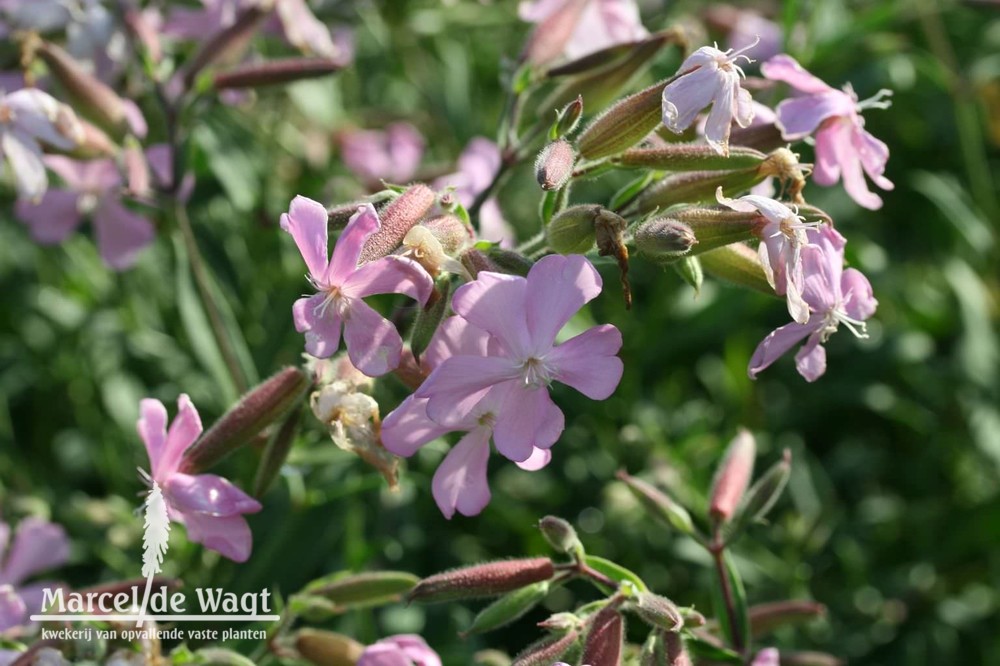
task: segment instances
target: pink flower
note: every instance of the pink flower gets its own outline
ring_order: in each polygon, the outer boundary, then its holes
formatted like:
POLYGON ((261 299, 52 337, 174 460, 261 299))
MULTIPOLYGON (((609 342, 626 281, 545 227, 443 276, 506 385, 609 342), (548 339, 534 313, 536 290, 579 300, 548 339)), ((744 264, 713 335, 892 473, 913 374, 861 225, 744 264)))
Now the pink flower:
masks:
POLYGON ((425 142, 418 130, 409 123, 401 122, 390 124, 384 131, 370 130, 358 130, 345 132, 341 140, 342 157, 346 167, 367 183, 376 183, 380 180, 401 184, 409 182, 415 175, 424 152, 425 142))
MULTIPOLYGON (((17 203, 15 210, 18 217, 27 224, 34 239, 42 244, 56 244, 62 242, 82 221, 84 215, 91 215, 97 245, 103 261, 112 269, 123 270, 134 264, 140 251, 154 240, 155 230, 151 221, 125 207, 122 202, 123 180, 115 162, 110 159, 79 161, 62 156, 46 156, 44 162, 66 182, 67 189, 49 189, 37 203, 22 200, 17 203)), ((166 152, 155 147, 149 151, 155 172, 159 170, 158 163, 166 152)))
POLYGON ((780 666, 780 656, 779 652, 776 648, 770 647, 761 650, 756 654, 750 666, 780 666))
POLYGON ((161 487, 171 520, 185 525, 190 540, 237 562, 244 562, 249 558, 252 547, 252 535, 243 514, 256 513, 262 508, 259 503, 224 478, 210 474, 190 475, 179 471, 184 452, 197 440, 202 431, 202 425, 197 411, 186 394, 181 394, 178 399, 178 413, 167 431, 167 413, 163 403, 154 399, 143 399, 140 404, 140 418, 137 423, 138 434, 145 444, 151 465, 151 478, 161 487))
POLYGON ((8 524, 0 521, 0 635, 7 630, 24 625, 28 622, 29 616, 42 612, 43 591, 44 587, 55 588, 57 584, 46 581, 24 584, 25 580, 40 572, 61 566, 69 559, 69 541, 62 527, 38 518, 30 517, 19 522, 12 544, 8 550, 11 530, 8 524))
POLYGON ((614 45, 641 40, 648 37, 649 33, 642 24, 638 6, 635 0, 524 0, 519 4, 518 11, 520 19, 528 22, 539 23, 561 9, 569 2, 585 2, 586 6, 582 12, 563 51, 565 56, 570 59, 575 59, 614 45))
POLYGON ((414 395, 426 399, 426 414, 431 420, 450 429, 461 428, 481 400, 490 392, 499 405, 490 411, 494 441, 500 454, 518 463, 528 460, 536 449, 548 449, 556 442, 564 427, 564 416, 549 396, 548 386, 553 380, 567 384, 594 400, 604 400, 616 389, 623 372, 622 362, 616 355, 622 344, 620 331, 612 325, 596 326, 559 345, 554 342, 557 334, 580 308, 599 294, 603 285, 598 273, 585 257, 552 255, 537 261, 526 278, 482 271, 476 280, 457 289, 451 305, 457 314, 492 337, 485 356, 460 354, 443 360, 414 395))
POLYGON ((441 666, 441 660, 434 650, 432 650, 420 636, 406 634, 385 638, 366 648, 357 662, 357 666, 441 666))
POLYGON ((806 231, 815 229, 815 225, 808 224, 792 209, 785 204, 763 196, 748 195, 735 199, 724 198, 721 187, 716 191, 719 203, 739 212, 758 212, 767 220, 757 233, 761 241, 758 247, 759 258, 768 281, 778 295, 786 295, 789 313, 796 322, 805 324, 810 318, 809 307, 803 299, 803 276, 801 262, 801 250, 809 242, 806 231))
POLYGON ((865 130, 861 110, 868 108, 887 108, 889 103, 882 98, 891 92, 883 89, 874 98, 859 103, 856 95, 849 85, 843 90, 834 89, 802 68, 796 60, 787 55, 778 55, 763 64, 762 73, 769 79, 786 82, 803 95, 782 101, 776 109, 778 120, 777 124, 786 140, 793 141, 815 134, 816 163, 813 174, 814 180, 821 185, 832 185, 842 178, 845 190, 860 206, 876 210, 882 206, 882 198, 868 190, 864 176, 865 172, 877 186, 885 190, 893 190, 894 184, 883 176, 889 154, 888 147, 865 130))
POLYGON ((392 324, 369 306, 361 299, 376 294, 401 293, 425 304, 433 289, 432 279, 417 262, 400 256, 388 256, 358 266, 358 259, 367 238, 379 229, 381 223, 372 204, 362 205, 350 220, 337 242, 331 258, 327 255, 328 218, 326 209, 319 203, 298 195, 292 202, 288 213, 281 216, 281 228, 292 235, 308 267, 310 280, 319 293, 297 300, 293 306, 293 317, 297 331, 305 333, 306 351, 317 358, 327 358, 338 350, 342 328, 349 357, 356 368, 370 376, 379 376, 394 369, 399 365, 403 342, 392 324))
MULTIPOLYGON (((435 189, 453 188, 456 199, 468 209, 476 199, 492 182, 501 166, 502 158, 500 150, 496 143, 483 137, 476 137, 469 142, 458 159, 458 171, 435 180, 434 185, 435 189)), ((479 238, 499 243, 503 247, 513 247, 516 236, 513 229, 505 219, 496 197, 490 197, 481 205, 479 217, 479 238)))
POLYGON ((688 57, 679 68, 677 78, 665 87, 662 96, 663 123, 670 131, 681 134, 693 123, 700 112, 711 104, 712 108, 708 116, 705 129, 705 139, 719 154, 728 155, 728 143, 733 121, 745 128, 752 122, 754 113, 750 93, 739 85, 744 73, 736 63, 739 58, 749 59, 741 51, 721 51, 717 48, 705 46, 700 48, 688 57))
POLYGON ((843 250, 846 240, 830 226, 821 226, 817 241, 802 248, 801 257, 804 280, 803 298, 810 308, 810 317, 806 323, 791 323, 776 329, 759 344, 751 359, 748 370, 749 377, 753 378, 804 338, 808 340, 795 356, 798 371, 808 381, 812 382, 822 376, 826 368, 825 350, 822 345, 842 324, 858 337, 866 337, 864 321, 874 314, 878 301, 873 297, 871 285, 865 276, 856 269, 843 269, 843 250))
POLYGON ((20 199, 36 200, 41 196, 49 185, 43 161, 41 142, 63 150, 69 150, 75 147, 82 135, 82 128, 72 110, 46 93, 30 87, 5 95, 0 90, 0 158, 6 158, 12 170, 20 199))
MULTIPOLYGON (((406 457, 412 456, 419 448, 449 432, 462 431, 467 433, 449 452, 436 471, 432 483, 433 496, 443 514, 450 520, 456 511, 466 516, 478 515, 492 499, 487 478, 487 464, 490 452, 490 442, 497 417, 510 386, 500 385, 491 389, 468 413, 452 426, 442 426, 431 420, 426 413, 427 399, 410 396, 383 420, 381 433, 383 446, 392 453, 406 457)), ((432 371, 449 358, 461 355, 487 357, 491 342, 489 334, 458 316, 452 316, 442 323, 422 358, 422 366, 432 371)), ((516 464, 523 469, 534 471, 545 466, 551 458, 550 450, 534 448, 528 459, 516 464)))

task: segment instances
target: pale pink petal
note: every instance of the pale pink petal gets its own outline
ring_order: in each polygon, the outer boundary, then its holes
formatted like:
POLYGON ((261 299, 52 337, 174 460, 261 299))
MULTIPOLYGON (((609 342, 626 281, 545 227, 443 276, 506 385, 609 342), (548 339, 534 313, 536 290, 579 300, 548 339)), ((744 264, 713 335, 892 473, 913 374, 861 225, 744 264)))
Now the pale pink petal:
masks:
POLYGON ((516 233, 511 225, 504 217, 502 210, 496 197, 491 197, 485 200, 479 211, 478 230, 478 238, 489 241, 498 243, 501 248, 508 249, 514 249, 517 237, 516 233))
POLYGON ((61 242, 83 221, 78 209, 79 194, 66 190, 53 190, 49 189, 37 203, 22 199, 15 202, 15 212, 18 218, 27 224, 32 237, 38 242, 44 244, 56 244, 61 242))
POLYGON ((96 242, 103 260, 110 267, 117 270, 123 270, 134 264, 140 252, 155 239, 155 228, 148 219, 124 207, 119 200, 109 195, 102 198, 93 215, 96 242))
POLYGON ((766 648, 759 651, 755 656, 750 666, 780 666, 780 656, 779 651, 775 648, 766 648))
POLYGON ((25 88, 5 96, 2 104, 14 113, 11 125, 17 132, 30 136, 33 140, 41 140, 58 149, 69 150, 75 147, 75 141, 60 132, 56 120, 68 113, 73 117, 72 112, 50 95, 36 88, 25 88))
POLYGON ((762 105, 755 104, 749 91, 739 86, 737 78, 737 85, 735 95, 733 116, 732 120, 738 125, 743 128, 751 127, 754 124, 756 109, 762 105))
POLYGON ((412 634, 401 634, 379 641, 384 643, 391 642, 401 650, 414 662, 414 666, 441 666, 441 662, 438 656, 427 644, 420 636, 412 634))
POLYGON ((163 186, 167 186, 171 184, 173 179, 173 165, 171 148, 166 144, 157 144, 146 149, 145 154, 149 167, 159 185, 163 186))
POLYGON ((419 399, 412 395, 406 399, 382 421, 381 440, 386 449, 396 455, 404 457, 412 456, 419 448, 451 431, 451 428, 442 427, 428 417, 426 413, 426 399, 419 399))
POLYGON ((366 648, 360 656, 355 666, 413 666, 412 660, 402 651, 394 645, 377 643, 366 648))
POLYGON ((436 471, 432 483, 433 495, 438 506, 446 518, 450 519, 456 511, 466 516, 478 515, 490 501, 490 493, 487 477, 487 466, 490 450, 489 444, 490 430, 486 427, 477 427, 464 436, 449 452, 436 471))
POLYGON ((427 413, 430 418, 444 426, 455 426, 463 423, 472 409, 494 385, 520 376, 520 370, 510 359, 492 356, 488 357, 456 356, 448 359, 435 369, 415 393, 418 398, 428 398, 427 413))
POLYGON ((28 618, 28 613, 24 601, 12 586, 8 584, 2 584, 0 587, 0 633, 9 629, 20 626, 26 622, 28 618))
POLYGON ((431 340, 422 358, 423 367, 433 370, 441 364, 445 359, 459 355, 486 356, 488 352, 489 334, 459 316, 452 316, 444 320, 439 326, 431 340))
POLYGON ((3 580, 3 572, 2 565, 9 541, 10 533, 10 526, 6 523, 0 520, 0 580, 3 580))
POLYGON ((184 452, 197 440, 203 429, 199 414, 187 394, 181 394, 178 398, 178 411, 171 424, 167 433, 166 442, 160 456, 158 468, 154 470, 154 477, 158 482, 163 483, 176 472, 184 452))
POLYGON ((505 383, 508 389, 494 428, 494 441, 499 452, 513 462, 523 462, 532 455, 534 448, 548 449, 557 441, 565 426, 563 413, 552 401, 547 388, 537 388, 525 385, 519 380, 505 383))
POLYGON ((41 580, 25 585, 20 585, 16 591, 23 601, 29 615, 42 613, 45 609, 43 608, 44 594, 45 589, 54 590, 62 587, 67 592, 71 591, 65 585, 54 581, 46 580, 41 580))
POLYGON ((706 120, 704 135, 706 140, 715 151, 721 154, 728 154, 728 143, 735 114, 737 110, 737 94, 740 89, 738 73, 733 72, 719 75, 719 79, 716 85, 711 109, 706 120))
POLYGON ((748 366, 748 374, 751 379, 755 379, 757 375, 772 364, 799 342, 823 325, 821 320, 818 324, 806 325, 795 323, 790 323, 776 329, 763 339, 755 350, 748 366))
POLYGON ((12 543, 3 566, 2 575, 2 582, 17 585, 35 574, 63 565, 69 558, 70 543, 64 529, 59 525, 34 517, 27 517, 18 524, 12 543))
POLYGON ((327 242, 328 234, 328 215, 326 210, 320 203, 298 194, 291 203, 288 212, 280 217, 280 225, 283 230, 291 234, 306 264, 310 274, 314 280, 321 281, 325 278, 328 266, 327 242))
POLYGON ((518 15, 521 20, 527 22, 537 23, 542 21, 552 14, 560 9, 566 4, 567 0, 520 0, 518 7, 518 15))
POLYGON ((493 335, 514 355, 520 357, 530 348, 530 335, 525 317, 527 281, 524 277, 488 272, 481 272, 475 281, 466 284, 456 290, 452 303, 453 310, 471 323, 493 335))
POLYGON ((842 133, 844 139, 833 145, 836 152, 836 159, 840 167, 843 186, 846 192, 861 206, 871 210, 876 210, 882 207, 882 198, 870 191, 865 179, 861 157, 854 142, 855 127, 842 133))
POLYGON ((791 141, 801 139, 812 134, 826 119, 853 115, 855 103, 849 96, 841 91, 831 89, 825 93, 794 98, 783 100, 776 108, 777 120, 776 124, 781 131, 783 139, 791 141))
POLYGON ((193 512, 215 516, 227 516, 258 512, 262 508, 260 504, 226 479, 213 474, 190 475, 178 472, 171 475, 163 487, 164 496, 173 508, 186 514, 193 512))
POLYGON ((678 134, 684 132, 694 121, 698 114, 712 102, 718 83, 719 72, 717 63, 711 61, 704 64, 697 64, 689 58, 681 67, 682 72, 694 65, 698 67, 693 71, 682 75, 666 86, 662 94, 662 121, 668 130, 678 134))
POLYGON ((138 106, 131 100, 125 99, 123 104, 125 117, 127 123, 132 133, 140 139, 145 138, 148 131, 148 127, 144 116, 138 106))
POLYGON ((16 130, 0 131, 0 154, 6 157, 13 176, 19 197, 31 200, 36 200, 43 195, 48 185, 48 181, 40 147, 34 139, 16 130))
POLYGON ((838 253, 832 252, 826 247, 814 243, 803 248, 801 253, 802 285, 802 297, 816 312, 825 313, 837 307, 840 297, 839 293, 842 267, 842 256, 838 253))
POLYGON ((600 275, 590 262, 582 255, 565 255, 553 254, 539 260, 528 272, 525 304, 527 325, 531 342, 531 350, 535 353, 543 353, 551 347, 556 336, 574 314, 601 293, 602 283, 600 275))
POLYGON ((551 460, 552 456, 551 449, 544 449, 535 447, 527 460, 515 463, 518 467, 526 471, 537 471, 547 466, 551 460))
POLYGON ((365 264, 346 277, 341 284, 342 293, 347 297, 360 298, 378 294, 398 293, 406 295, 416 300, 422 305, 426 304, 434 288, 432 279, 423 267, 415 261, 406 257, 391 255, 365 264))
POLYGON ((865 131, 860 125, 856 125, 853 135, 853 143, 865 172, 874 181, 876 185, 885 190, 894 190, 894 184, 883 176, 889 156, 889 150, 886 144, 865 131))
POLYGON ((871 285, 867 278, 856 269, 850 268, 843 271, 841 282, 841 291, 844 297, 844 309, 851 318, 861 321, 868 319, 875 313, 878 303, 874 297, 871 285))
POLYGON ((330 31, 312 12, 304 0, 280 0, 275 6, 282 25, 285 37, 289 43, 305 53, 338 61, 345 58, 346 54, 342 54, 332 39, 330 31))
POLYGON ((386 146, 389 160, 392 166, 391 176, 394 182, 403 183, 413 178, 420 164, 425 148, 425 143, 421 134, 413 125, 403 122, 390 124, 386 129, 386 146))
POLYGON ((781 53, 761 65, 761 71, 766 78, 785 82, 801 92, 812 94, 819 94, 831 90, 830 86, 804 69, 793 57, 781 53))
POLYGON ((252 548, 252 535, 246 520, 240 515, 220 517, 196 513, 185 513, 182 518, 188 532, 188 537, 190 541, 201 544, 236 562, 244 562, 249 558, 252 548))
POLYGON ((554 379, 570 386, 592 399, 603 400, 610 396, 618 386, 623 373, 623 362, 616 355, 622 345, 622 337, 620 331, 613 325, 605 324, 591 328, 556 347, 545 358, 545 364, 554 370, 554 379))
POLYGON ((337 241, 325 275, 316 275, 328 284, 340 284, 350 276, 356 269, 361 252, 367 238, 380 229, 380 221, 374 207, 370 204, 363 204, 350 219, 337 241))
POLYGON ((121 177, 118 169, 114 161, 110 159, 78 160, 60 155, 47 155, 44 159, 46 166, 59 176, 69 188, 77 191, 98 194, 121 184, 121 177))
POLYGON ((398 367, 402 350, 402 340, 394 325, 360 299, 355 299, 350 302, 349 311, 344 320, 344 341, 352 364, 360 371, 370 377, 380 376, 398 367))
POLYGON ((165 449, 167 434, 166 435, 167 413, 166 408, 159 400, 146 398, 140 401, 140 417, 137 423, 137 430, 140 438, 144 442, 150 462, 153 476, 157 476, 159 462, 165 449))
POLYGON ((475 137, 469 141, 458 159, 458 167, 464 178, 464 196, 462 200, 463 205, 469 206, 473 199, 491 183, 501 165, 502 159, 499 147, 495 142, 484 137, 475 137))
POLYGON ((826 352, 821 343, 821 332, 815 332, 809 338, 806 343, 797 353, 795 357, 797 370, 808 382, 814 382, 826 372, 826 352))
POLYGON ((848 120, 841 118, 829 121, 815 133, 815 162, 812 178, 818 185, 831 186, 839 180, 841 174, 840 155, 841 151, 840 146, 847 144, 847 150, 851 150, 850 146, 851 140, 850 136, 851 126, 848 120))
POLYGON ((297 331, 305 334, 305 351, 316 358, 327 358, 333 355, 339 348, 342 322, 336 304, 326 302, 327 296, 323 292, 309 297, 301 298, 295 301, 292 308, 294 325, 297 331))

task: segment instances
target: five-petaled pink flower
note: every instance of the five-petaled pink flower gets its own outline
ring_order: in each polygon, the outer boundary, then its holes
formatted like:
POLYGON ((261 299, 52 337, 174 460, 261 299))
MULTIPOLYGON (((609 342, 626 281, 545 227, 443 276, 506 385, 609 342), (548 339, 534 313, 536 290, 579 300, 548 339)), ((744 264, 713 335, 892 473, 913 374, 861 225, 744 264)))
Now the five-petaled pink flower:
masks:
MULTIPOLYGON (((23 200, 18 202, 15 209, 18 217, 27 224, 34 239, 42 244, 58 244, 80 225, 85 214, 89 214, 92 220, 97 244, 101 257, 108 266, 117 270, 123 270, 134 264, 140 252, 154 240, 155 230, 152 221, 122 205, 123 178, 113 159, 102 159, 79 161, 62 156, 47 156, 44 163, 64 180, 67 189, 49 189, 37 203, 23 200)), ((153 146, 147 153, 150 165, 161 181, 169 170, 167 146, 153 146)))
POLYGON ((876 210, 882 206, 881 198, 869 190, 865 181, 865 172, 878 187, 891 191, 895 185, 883 175, 889 155, 888 146, 865 131, 861 110, 868 108, 887 108, 890 103, 882 99, 891 92, 883 89, 872 99, 860 102, 849 84, 843 91, 833 88, 808 72, 792 57, 782 54, 770 59, 762 65, 762 72, 767 78, 788 83, 803 95, 782 101, 776 108, 778 126, 786 140, 799 140, 815 133, 815 151, 816 157, 813 178, 818 184, 826 186, 832 185, 842 178, 845 190, 860 206, 876 210))
MULTIPOLYGON (((449 452, 438 468, 432 480, 432 490, 435 500, 445 517, 450 519, 456 511, 466 516, 477 515, 488 505, 491 495, 487 478, 487 467, 493 430, 507 393, 511 389, 507 383, 492 387, 468 413, 452 426, 442 426, 430 419, 426 412, 427 399, 411 395, 382 421, 382 444, 392 453, 406 457, 412 456, 419 448, 449 432, 462 431, 467 433, 449 452)), ((421 359, 423 367, 432 371, 450 357, 462 355, 484 357, 488 355, 491 343, 489 334, 459 316, 451 316, 442 323, 421 359)), ((526 461, 515 461, 523 469, 534 471, 546 466, 552 457, 549 450, 536 447, 526 461)))
POLYGON ((338 351, 342 329, 349 357, 354 366, 367 375, 377 377, 399 366, 403 342, 393 324, 361 300, 375 294, 401 293, 425 304, 433 289, 432 279, 418 263, 408 258, 392 255, 359 266, 358 261, 366 239, 380 228, 379 217, 371 204, 362 205, 348 223, 335 246, 331 257, 327 257, 328 217, 326 209, 318 202, 298 195, 290 205, 289 212, 281 216, 281 228, 292 235, 309 270, 309 279, 319 293, 297 300, 293 306, 293 318, 297 331, 305 333, 306 352, 318 358, 326 358, 338 351))
POLYGON ((556 442, 564 427, 564 415, 551 399, 548 388, 553 380, 573 387, 591 399, 602 400, 612 395, 624 372, 622 362, 616 355, 622 345, 621 333, 612 325, 596 326, 558 345, 554 338, 574 314, 602 291, 600 275, 585 257, 552 255, 539 259, 526 278, 484 271, 456 291, 452 304, 454 311, 469 323, 492 336, 486 355, 454 355, 442 362, 414 394, 418 398, 426 398, 426 415, 435 422, 450 429, 463 429, 475 407, 490 392, 498 407, 490 411, 494 443, 501 454, 517 463, 527 461, 537 449, 548 449, 556 442))
POLYGON ((183 454, 198 438, 203 429, 198 412, 185 393, 178 397, 178 412, 167 431, 167 411, 160 401, 146 398, 140 402, 140 418, 137 423, 138 434, 145 444, 151 465, 151 477, 160 487, 167 504, 171 520, 185 525, 190 540, 237 562, 248 560, 252 547, 252 535, 243 514, 256 513, 263 507, 258 502, 224 478, 210 474, 189 475, 180 471, 183 454))
POLYGON ((768 281, 777 294, 786 296, 789 313, 796 322, 805 324, 810 318, 809 307, 803 299, 803 274, 801 262, 801 250, 809 242, 807 231, 814 231, 817 225, 806 223, 794 210, 783 203, 764 196, 748 195, 736 199, 724 198, 721 186, 716 193, 718 202, 736 211, 761 214, 767 222, 756 232, 760 239, 758 250, 760 261, 768 281))
POLYGON ((804 280, 803 298, 812 311, 806 323, 790 323, 775 330, 759 344, 750 361, 748 375, 753 378, 799 342, 808 338, 805 344, 795 356, 798 372, 808 381, 814 381, 824 374, 826 367, 826 354, 822 344, 843 324, 858 337, 867 337, 864 322, 876 311, 877 301, 873 296, 871 285, 863 274, 852 268, 844 269, 843 249, 846 243, 843 237, 831 227, 825 225, 819 228, 818 239, 801 249, 801 257, 804 280))
MULTIPOLYGON (((26 580, 40 572, 61 566, 69 559, 70 543, 62 527, 39 518, 29 517, 19 523, 12 543, 8 549, 12 530, 7 523, 0 521, 0 634, 27 623, 30 615, 42 612, 43 589, 58 587, 55 583, 45 581, 23 584, 26 580)), ((4 658, 0 650, 0 661, 4 658)))
POLYGON ((754 110, 749 92, 740 86, 740 80, 744 75, 742 70, 736 63, 739 58, 750 59, 741 54, 753 45, 738 51, 722 51, 713 47, 701 47, 685 59, 678 71, 678 76, 663 89, 662 101, 663 124, 673 133, 682 133, 693 123, 700 112, 711 104, 712 108, 706 121, 705 137, 710 146, 720 154, 728 155, 731 128, 734 121, 741 127, 748 127, 753 120, 754 110))
POLYGON ((402 634, 383 639, 370 646, 366 647, 357 662, 357 666, 441 666, 441 660, 434 650, 430 648, 420 636, 409 634, 402 634))
POLYGON ((587 4, 582 10, 563 51, 565 56, 572 60, 618 44, 641 40, 648 37, 649 33, 642 24, 638 5, 635 0, 522 0, 518 7, 519 17, 526 22, 540 23, 566 6, 568 2, 582 2, 587 4))

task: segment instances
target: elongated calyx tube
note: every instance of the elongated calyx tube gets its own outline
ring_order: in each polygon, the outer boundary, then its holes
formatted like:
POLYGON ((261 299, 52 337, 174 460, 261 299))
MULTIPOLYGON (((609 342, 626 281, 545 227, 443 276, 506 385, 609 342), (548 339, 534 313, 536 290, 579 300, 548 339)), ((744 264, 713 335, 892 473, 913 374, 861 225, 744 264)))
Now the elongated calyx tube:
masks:
POLYGON ((579 631, 571 630, 563 635, 546 637, 534 643, 517 655, 510 666, 550 666, 570 650, 579 640, 579 631))
POLYGON ((685 534, 694 534, 695 530, 690 514, 681 506, 665 493, 647 482, 632 476, 623 471, 617 472, 617 478, 623 481, 644 508, 655 517, 685 534))
POLYGON ((634 231, 634 241, 636 249, 641 253, 647 256, 658 259, 674 259, 689 253, 699 241, 690 226, 677 220, 666 218, 656 218, 643 223, 634 231))
POLYGON ((624 621, 615 604, 609 604, 593 615, 590 620, 582 659, 580 663, 590 666, 615 666, 620 664, 623 650, 624 621))
POLYGON ((46 64, 54 77, 63 87, 74 102, 77 111, 93 120, 105 129, 118 134, 127 128, 125 103, 117 93, 93 75, 81 68, 74 58, 59 46, 46 42, 41 42, 38 46, 36 52, 46 64))
POLYGON ((499 561, 456 569, 431 576, 420 581, 407 595, 407 601, 416 601, 424 603, 433 603, 461 599, 496 596, 542 581, 551 579, 555 572, 552 561, 548 558, 525 558, 499 561))
POLYGON ((583 254, 590 250, 594 245, 596 237, 595 223, 598 215, 603 209, 600 205, 590 204, 582 204, 567 208, 559 213, 550 221, 545 230, 547 245, 553 250, 561 254, 583 254))
POLYGON ((595 160, 622 152, 638 143, 650 133, 661 120, 662 107, 661 103, 662 91, 671 80, 667 79, 659 82, 616 103, 592 122, 578 138, 577 145, 580 155, 589 160, 595 160))
POLYGON ((213 79, 215 90, 257 88, 285 84, 301 80, 322 77, 338 72, 343 68, 344 63, 325 58, 286 58, 263 62, 241 65, 216 74, 213 79))
POLYGON ((365 241, 359 260, 359 265, 389 255, 399 247, 409 230, 419 222, 430 211, 436 200, 436 193, 424 184, 416 184, 409 188, 379 212, 380 228, 365 241))
POLYGON ((752 289, 761 293, 776 297, 774 290, 768 282, 759 260, 758 253, 744 243, 733 243, 699 255, 700 262, 704 270, 715 277, 736 285, 752 289))
POLYGON ((732 516, 743 497, 752 476, 756 452, 755 440, 749 431, 741 430, 731 442, 724 458, 717 470, 710 493, 709 510, 711 515, 719 521, 725 522, 732 516))

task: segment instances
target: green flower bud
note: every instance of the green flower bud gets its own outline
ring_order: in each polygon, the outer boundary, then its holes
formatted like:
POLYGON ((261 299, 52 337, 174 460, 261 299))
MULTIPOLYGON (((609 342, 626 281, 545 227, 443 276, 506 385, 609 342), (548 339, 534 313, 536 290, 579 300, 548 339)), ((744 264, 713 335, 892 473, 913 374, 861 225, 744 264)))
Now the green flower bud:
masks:
POLYGON ((695 535, 695 529, 690 514, 670 497, 650 484, 627 474, 623 471, 618 471, 617 476, 628 488, 650 514, 683 533, 689 535, 695 535))
POLYGON ((637 594, 631 608, 645 621, 652 627, 672 632, 678 632, 684 625, 684 620, 677 606, 670 600, 665 597, 646 592, 637 594))
POLYGON ((589 160, 594 160, 619 153, 638 143, 652 131, 660 121, 662 112, 661 99, 663 90, 669 82, 669 79, 657 83, 616 103, 593 121, 578 138, 577 144, 580 155, 589 160))
POLYGON ((735 243, 698 255, 704 270, 716 277, 734 284, 752 289, 775 297, 774 291, 768 282, 761 266, 757 252, 746 245, 741 243, 735 243))
POLYGON ((676 172, 730 170, 757 167, 765 161, 768 155, 753 149, 736 146, 732 146, 728 157, 719 154, 711 146, 700 144, 669 144, 652 148, 632 148, 611 159, 615 164, 627 168, 653 169, 676 172))
POLYGON ((346 636, 329 631, 304 628, 297 631, 294 635, 294 646, 298 653, 307 661, 318 666, 354 666, 363 652, 365 646, 346 636))
POLYGON ((419 578, 407 572, 387 571, 377 571, 353 574, 341 572, 312 581, 302 590, 301 595, 321 597, 333 603, 342 611, 392 603, 398 601, 418 584, 419 578))
POLYGON ((462 633, 462 637, 475 634, 488 632, 514 622, 532 609, 548 595, 549 589, 549 581, 541 581, 506 594, 492 603, 481 611, 475 618, 469 629, 462 633))
POLYGON ((556 140, 571 135, 577 128, 582 117, 584 108, 582 96, 578 95, 576 99, 570 102, 557 113, 557 120, 551 129, 549 139, 556 140))
POLYGON ((546 228, 546 237, 548 246, 553 250, 561 254, 584 254, 594 247, 595 239, 595 222, 598 215, 602 210, 601 206, 590 204, 582 204, 565 209, 554 217, 546 228))
POLYGON ((709 512, 717 520, 724 522, 729 520, 743 496, 751 479, 756 455, 756 446, 754 438, 748 430, 741 429, 731 442, 722 461, 718 467, 711 486, 709 504, 709 512))
POLYGON ((657 218, 643 223, 637 228, 634 234, 634 240, 636 249, 643 254, 656 259, 675 259, 688 253, 699 242, 690 226, 676 220, 665 218, 657 218))
POLYGON ((558 552, 582 557, 584 550, 575 530, 569 522, 554 516, 547 516, 539 521, 539 528, 547 541, 558 552))

